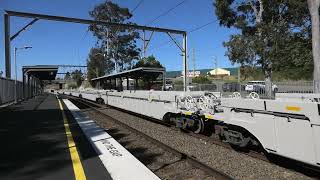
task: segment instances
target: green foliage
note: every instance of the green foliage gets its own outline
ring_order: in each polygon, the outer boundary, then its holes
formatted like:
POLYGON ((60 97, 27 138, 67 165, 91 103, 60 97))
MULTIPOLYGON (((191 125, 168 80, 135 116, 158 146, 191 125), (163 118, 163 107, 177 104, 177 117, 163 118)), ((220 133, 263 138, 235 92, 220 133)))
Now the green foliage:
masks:
POLYGON ((66 88, 69 89, 76 89, 78 87, 76 83, 72 82, 74 83, 68 83, 66 88))
POLYGON ((79 87, 84 79, 83 78, 83 72, 82 74, 81 70, 76 70, 72 72, 71 75, 72 79, 76 82, 77 87, 79 87))
POLYGON ((192 78, 192 83, 203 84, 211 84, 211 81, 208 77, 204 76, 198 76, 200 77, 196 77, 192 78))
MULTIPOLYGON (((312 80, 312 73, 303 73, 306 71, 302 68, 298 68, 288 69, 288 68, 284 71, 277 71, 273 72, 272 79, 272 81, 278 81, 297 80, 306 80, 308 81, 312 80)), ((263 80, 264 79, 264 75, 263 71, 261 67, 256 67, 244 66, 246 67, 241 67, 241 81, 259 80, 263 80)))
POLYGON ((162 64, 157 60, 156 59, 152 54, 151 56, 149 56, 145 58, 143 58, 136 63, 133 67, 133 68, 144 67, 148 67, 163 68, 162 64))
POLYGON ((114 64, 111 60, 110 57, 105 57, 104 54, 105 54, 101 48, 92 48, 90 51, 89 56, 87 60, 87 76, 90 83, 92 83, 91 79, 105 75, 106 73, 110 73, 113 70, 114 64))
POLYGON ((64 80, 70 80, 71 78, 70 72, 67 72, 65 75, 64 80))
MULTIPOLYGON (((133 68, 144 67, 150 67, 159 68, 163 68, 163 67, 159 61, 158 61, 153 55, 148 57, 140 59, 133 67, 133 68)), ((153 81, 154 81, 158 78, 159 74, 160 73, 147 73, 142 75, 142 79, 148 88, 152 87, 151 86, 150 82, 153 81)))
MULTIPOLYGON (((106 52, 107 57, 116 62, 121 71, 126 69, 130 69, 132 65, 134 60, 138 60, 139 56, 140 49, 136 45, 136 39, 140 36, 137 32, 131 29, 127 29, 114 26, 108 26, 96 24, 93 24, 88 28, 94 33, 92 34, 98 38, 98 43, 102 48, 107 49, 106 52)), ((129 20, 132 16, 128 8, 124 8, 120 7, 116 4, 110 1, 107 1, 96 6, 93 10, 89 12, 90 16, 96 20, 117 23, 121 23, 132 24, 129 20)))
POLYGON ((172 83, 175 85, 183 85, 183 81, 181 80, 177 80, 172 83))
POLYGON ((263 73, 266 78, 271 78, 271 72, 284 72, 289 71, 297 73, 294 77, 309 77, 312 72, 311 35, 311 26, 307 3, 306 1, 286 0, 282 1, 274 0, 242 0, 238 1, 232 0, 216 0, 214 4, 216 14, 221 26, 231 27, 239 29, 240 33, 232 35, 229 40, 223 44, 227 49, 226 54, 232 63, 238 63, 244 66, 261 67, 263 73))

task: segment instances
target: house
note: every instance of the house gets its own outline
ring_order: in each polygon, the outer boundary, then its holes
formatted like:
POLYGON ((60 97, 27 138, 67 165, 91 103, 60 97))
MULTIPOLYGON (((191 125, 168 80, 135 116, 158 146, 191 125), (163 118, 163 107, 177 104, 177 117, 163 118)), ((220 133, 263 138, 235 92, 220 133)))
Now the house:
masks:
MULTIPOLYGON (((200 71, 190 71, 188 72, 187 73, 187 77, 191 77, 191 78, 195 77, 199 77, 201 73, 200 71)), ((183 76, 184 72, 183 70, 181 73, 181 76, 183 76)))
POLYGON ((230 76, 231 73, 229 73, 231 72, 225 69, 219 68, 215 68, 217 69, 214 69, 208 72, 209 73, 207 74, 212 76, 222 78, 220 77, 230 76))

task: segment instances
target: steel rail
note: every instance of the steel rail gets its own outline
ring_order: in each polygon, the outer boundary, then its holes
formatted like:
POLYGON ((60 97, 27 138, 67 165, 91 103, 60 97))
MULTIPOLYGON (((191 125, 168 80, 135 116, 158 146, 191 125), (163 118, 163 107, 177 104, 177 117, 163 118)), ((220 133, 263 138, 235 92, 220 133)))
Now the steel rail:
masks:
POLYGON ((119 121, 116 119, 110 116, 98 108, 96 108, 98 105, 87 100, 82 99, 75 97, 72 98, 77 100, 76 101, 88 107, 89 107, 100 114, 104 116, 108 119, 116 123, 137 134, 141 136, 149 141, 178 156, 180 156, 180 160, 185 160, 189 163, 193 165, 193 166, 202 170, 207 173, 211 176, 215 177, 218 179, 223 179, 228 180, 233 179, 233 178, 226 174, 209 166, 186 154, 159 141, 149 136, 144 133, 139 131, 124 123, 119 121), (92 105, 87 105, 90 104, 92 105))
MULTIPOLYGON (((80 100, 85 101, 102 110, 103 107, 106 106, 110 108, 115 109, 119 111, 124 112, 131 115, 141 118, 150 122, 154 123, 171 128, 173 130, 179 130, 171 124, 167 123, 157 119, 146 116, 130 111, 116 107, 108 105, 101 106, 103 105, 99 104, 96 103, 88 100, 82 99, 80 100)), ((221 142, 219 139, 210 137, 205 135, 192 133, 186 133, 186 135, 196 138, 205 140, 206 142, 220 146, 228 149, 233 150, 233 149, 230 144, 225 142, 221 142)), ((269 162, 271 161, 263 154, 254 150, 250 150, 246 152, 241 151, 237 151, 238 153, 254 158, 264 161, 269 162)), ((75 97, 71 96, 74 98, 78 98, 79 97, 75 97)), ((186 131, 181 131, 184 132, 186 131)))
MULTIPOLYGON (((276 164, 282 167, 299 172, 305 174, 306 174, 311 177, 317 177, 320 173, 320 169, 302 163, 294 160, 286 159, 286 158, 271 154, 265 154, 266 152, 262 149, 253 149, 255 150, 250 150, 245 152, 243 151, 236 151, 239 153, 248 156, 252 158, 258 159, 262 161, 268 162, 272 164, 276 164), (292 165, 287 164, 288 160, 292 163, 292 165), (279 158, 282 158, 281 162, 279 162, 279 158)), ((178 130, 177 128, 172 126, 172 124, 169 124, 159 120, 146 116, 142 115, 126 110, 108 105, 102 105, 92 101, 72 96, 67 96, 69 97, 76 98, 91 104, 92 105, 100 109, 101 110, 105 109, 106 107, 118 110, 134 116, 139 117, 150 122, 158 124, 169 127, 173 130, 178 130)), ((231 150, 233 149, 230 144, 221 141, 216 138, 214 138, 204 135, 191 133, 187 133, 188 136, 196 138, 205 140, 208 143, 214 144, 231 150)))

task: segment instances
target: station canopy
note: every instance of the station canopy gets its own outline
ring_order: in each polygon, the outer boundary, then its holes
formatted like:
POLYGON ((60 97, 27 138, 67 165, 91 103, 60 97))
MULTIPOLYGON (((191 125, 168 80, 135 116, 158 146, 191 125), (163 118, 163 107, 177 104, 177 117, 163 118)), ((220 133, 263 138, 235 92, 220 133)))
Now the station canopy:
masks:
POLYGON ((33 76, 39 79, 40 80, 54 80, 56 76, 58 70, 58 66, 56 65, 36 65, 34 66, 24 66, 22 67, 23 73, 28 75, 33 76))
POLYGON ((161 74, 165 75, 165 68, 161 68, 145 67, 141 67, 137 68, 112 74, 92 79, 92 81, 106 80, 111 79, 120 78, 124 78, 122 77, 128 78, 137 79, 141 77, 146 73, 150 73, 161 74))

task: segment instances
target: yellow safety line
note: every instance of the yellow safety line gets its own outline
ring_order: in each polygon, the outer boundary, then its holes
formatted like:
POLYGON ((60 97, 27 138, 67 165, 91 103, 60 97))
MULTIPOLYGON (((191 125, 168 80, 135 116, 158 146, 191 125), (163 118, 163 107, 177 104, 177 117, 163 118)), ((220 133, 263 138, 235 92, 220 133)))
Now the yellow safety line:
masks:
POLYGON ((297 111, 297 112, 301 110, 301 108, 296 106, 286 106, 286 110, 291 111, 297 111))
POLYGON ((63 107, 60 100, 58 98, 59 105, 62 112, 63 119, 64 123, 65 131, 67 137, 68 145, 72 162, 75 178, 77 180, 86 180, 86 178, 82 164, 73 138, 66 116, 63 110, 63 107))

